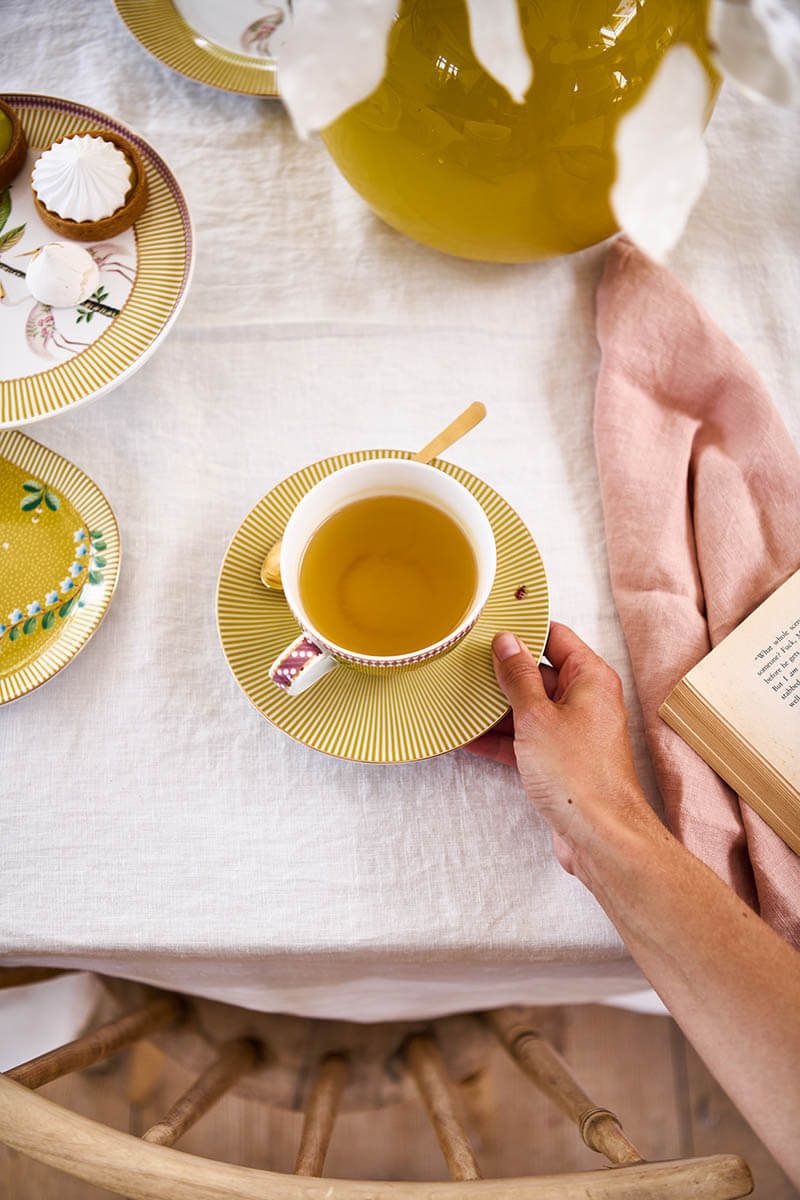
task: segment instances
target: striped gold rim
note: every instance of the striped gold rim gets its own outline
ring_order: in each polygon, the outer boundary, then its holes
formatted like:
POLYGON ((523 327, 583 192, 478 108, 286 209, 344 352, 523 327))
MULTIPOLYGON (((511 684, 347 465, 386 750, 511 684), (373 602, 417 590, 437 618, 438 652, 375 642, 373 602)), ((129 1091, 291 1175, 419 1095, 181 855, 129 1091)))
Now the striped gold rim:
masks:
POLYGON ((0 428, 27 424, 96 397, 122 382, 145 362, 167 332, 182 306, 191 276, 193 261, 193 240, 191 223, 185 201, 174 176, 158 154, 133 131, 92 108, 47 96, 5 94, 1 97, 19 112, 30 147, 37 148, 90 127, 107 129, 129 139, 143 155, 150 194, 145 212, 136 223, 137 269, 135 282, 119 316, 115 317, 106 331, 85 350, 66 361, 30 376, 0 382, 0 428))
POLYGON ((90 598, 66 619, 57 637, 46 643, 41 653, 4 674, 0 663, 0 705, 14 701, 45 683, 70 662, 86 644, 101 622, 111 602, 118 579, 120 559, 119 529, 113 511, 101 490, 82 470, 53 451, 20 432, 0 432, 0 470, 4 460, 24 469, 36 478, 45 478, 50 486, 72 504, 87 529, 102 529, 106 547, 103 553, 106 560, 102 583, 92 587, 90 598))
POLYGON ((170 0, 114 0, 117 12, 130 32, 151 55, 177 72, 197 82, 230 92, 267 97, 278 97, 277 70, 273 61, 267 58, 261 63, 249 56, 237 54, 197 34, 186 22, 170 0))
POLYGON ((374 458, 410 458, 408 452, 375 450, 333 456, 302 469, 281 482, 252 509, 236 533, 222 564, 217 593, 217 627, 227 662, 246 695, 264 717, 294 739, 321 752, 359 762, 390 764, 419 761, 460 747, 499 721, 508 706, 496 683, 491 664, 491 639, 499 629, 511 629, 526 643, 538 660, 544 651, 549 623, 549 596, 543 563, 535 542, 518 515, 498 493, 474 475, 450 463, 435 459, 433 464, 468 488, 485 510, 494 531, 497 547, 497 574, 488 602, 471 632, 445 656, 408 669, 378 676, 339 666, 306 693, 291 698, 267 678, 271 662, 297 637, 299 629, 281 593, 267 591, 260 580, 260 568, 268 549, 278 540, 297 502, 319 480, 344 466, 374 458))

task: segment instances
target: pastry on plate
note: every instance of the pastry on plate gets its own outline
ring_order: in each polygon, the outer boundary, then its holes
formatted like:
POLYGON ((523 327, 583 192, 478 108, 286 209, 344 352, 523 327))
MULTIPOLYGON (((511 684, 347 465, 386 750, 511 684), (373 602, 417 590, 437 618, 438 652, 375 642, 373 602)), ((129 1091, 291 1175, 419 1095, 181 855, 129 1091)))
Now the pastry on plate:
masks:
POLYGON ((26 280, 32 296, 40 303, 53 307, 75 307, 91 296, 99 285, 99 269, 88 251, 82 247, 62 242, 54 242, 41 247, 32 257, 26 272, 26 280))
POLYGON ((32 173, 32 189, 37 212, 48 227, 65 237, 83 241, 101 240, 118 234, 132 225, 143 211, 147 200, 147 184, 143 161, 134 145, 124 137, 107 131, 88 131, 81 134, 58 138, 37 160, 32 173))
POLYGON ((0 189, 6 188, 13 180, 23 167, 27 152, 27 143, 19 116, 8 104, 0 99, 0 189))

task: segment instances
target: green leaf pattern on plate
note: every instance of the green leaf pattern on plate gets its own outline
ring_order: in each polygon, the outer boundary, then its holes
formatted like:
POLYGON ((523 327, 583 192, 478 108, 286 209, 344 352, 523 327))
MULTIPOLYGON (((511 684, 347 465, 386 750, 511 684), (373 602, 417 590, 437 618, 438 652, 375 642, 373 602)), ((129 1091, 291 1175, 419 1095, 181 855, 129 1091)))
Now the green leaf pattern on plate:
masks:
MULTIPOLYGON (((13 643, 22 635, 30 635, 40 628, 45 631, 52 628, 57 619, 65 619, 78 606, 84 603, 83 595, 86 585, 97 585, 103 583, 106 560, 98 552, 107 549, 102 530, 94 530, 89 533, 83 528, 74 532, 75 557, 64 579, 44 596, 43 601, 36 599, 12 610, 0 624, 0 652, 4 638, 13 643)), ((45 504, 54 512, 59 506, 59 498, 44 485, 28 480, 22 487, 28 495, 19 503, 24 512, 38 506, 43 495, 45 504)))
POLYGON ((20 241, 24 234, 26 226, 23 224, 12 229, 0 235, 0 253, 10 250, 14 246, 20 241))
POLYGON ((20 501, 20 507, 22 511, 32 511, 36 509, 43 503, 52 511, 57 511, 60 505, 60 501, 57 495, 44 484, 34 480, 29 480, 21 485, 25 494, 20 501))
MULTIPOLYGON (((76 323, 80 324, 83 321, 90 323, 95 313, 93 309, 86 307, 86 302, 77 308, 76 323)), ((108 290, 101 284, 89 298, 89 300, 99 304, 104 304, 108 297, 108 290)))
MULTIPOLYGON (((3 232, 11 212, 11 202, 10 189, 6 188, 0 194, 0 254, 9 250, 19 242, 23 236, 26 228, 25 223, 3 232)), ((19 271, 5 267, 13 273, 19 274, 19 271)))
POLYGON ((6 187, 0 194, 0 232, 4 228, 11 211, 11 206, 10 189, 6 187))

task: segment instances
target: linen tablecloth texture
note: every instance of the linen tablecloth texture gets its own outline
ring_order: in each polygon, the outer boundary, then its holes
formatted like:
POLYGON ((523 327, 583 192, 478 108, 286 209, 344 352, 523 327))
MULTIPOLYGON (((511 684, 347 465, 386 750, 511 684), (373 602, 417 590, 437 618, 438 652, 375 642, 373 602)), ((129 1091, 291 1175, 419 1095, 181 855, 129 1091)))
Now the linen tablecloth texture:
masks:
POLYGON ((682 676, 800 566, 800 456, 756 372, 733 343, 712 322, 670 272, 654 263, 626 239, 617 239, 610 251, 598 294, 598 337, 602 354, 595 407, 595 433, 612 587, 630 654, 647 735, 669 823, 682 842, 727 881, 788 940, 800 945, 800 857, 659 718, 657 708, 682 676))
MULTIPOLYGON (((4 0, 0 12, 4 88, 62 95, 110 112, 148 138, 177 173, 197 225, 198 257, 191 295, 170 337, 140 373, 98 402, 33 427, 30 432, 86 469, 107 493, 120 521, 123 551, 119 590, 104 625, 78 659, 48 685, 0 713, 0 961, 78 964, 260 1008, 379 1020, 507 1003, 592 1000, 644 985, 610 924, 589 894, 555 864, 548 834, 511 772, 459 752, 419 765, 385 769, 332 761, 290 742, 252 710, 225 666, 214 629, 214 589, 221 557, 241 517, 274 482, 314 458, 357 447, 417 447, 472 399, 485 400, 490 416, 451 456, 497 488, 526 520, 541 546, 552 587, 552 609, 611 661, 626 681, 637 762, 650 797, 656 800, 629 663, 609 584, 591 426, 599 357, 594 331, 594 293, 607 248, 537 265, 511 267, 450 260, 404 239, 377 221, 337 174, 318 141, 298 142, 280 105, 217 92, 181 78, 150 58, 128 35, 107 0, 83 7, 4 0)), ((723 93, 711 126, 712 181, 672 262, 677 273, 758 367, 796 435, 800 432, 800 361, 794 351, 800 306, 797 117, 723 93)))

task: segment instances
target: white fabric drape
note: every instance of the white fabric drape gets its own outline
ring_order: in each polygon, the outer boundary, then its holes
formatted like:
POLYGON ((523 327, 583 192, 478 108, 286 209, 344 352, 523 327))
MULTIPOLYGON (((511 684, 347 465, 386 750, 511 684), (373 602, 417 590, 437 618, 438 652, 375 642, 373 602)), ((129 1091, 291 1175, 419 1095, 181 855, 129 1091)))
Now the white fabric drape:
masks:
MULTIPOLYGON (((647 787, 650 777, 623 642, 609 589, 592 438, 592 407, 598 356, 593 329, 593 296, 604 250, 527 267, 490 266, 449 259, 411 243, 379 223, 338 176, 318 141, 299 142, 279 105, 213 91, 181 78, 146 55, 101 0, 78 13, 70 5, 4 0, 0 16, 5 89, 48 92, 94 105, 133 125, 166 157, 184 187, 199 237, 193 289, 173 333, 144 369, 107 398, 29 430, 87 470, 107 493, 122 525, 123 563, 118 594, 103 627, 75 663, 35 694, 0 712, 0 961, 92 967, 262 1008, 371 1019, 438 1013, 493 1003, 586 1000, 634 990, 642 982, 596 902, 553 860, 549 836, 510 772, 458 753, 418 766, 380 769, 329 760, 287 740, 253 711, 227 670, 214 631, 214 589, 221 557, 240 519, 264 491, 297 466, 337 451, 366 446, 417 446, 473 398, 487 402, 489 419, 451 454, 499 489, 524 517, 540 543, 552 584, 553 610, 612 661, 627 683, 638 763, 647 787)), ((800 369, 795 330, 800 306, 797 114, 757 106, 725 91, 710 129, 711 179, 672 265, 760 371, 796 437, 800 435, 800 369)))

